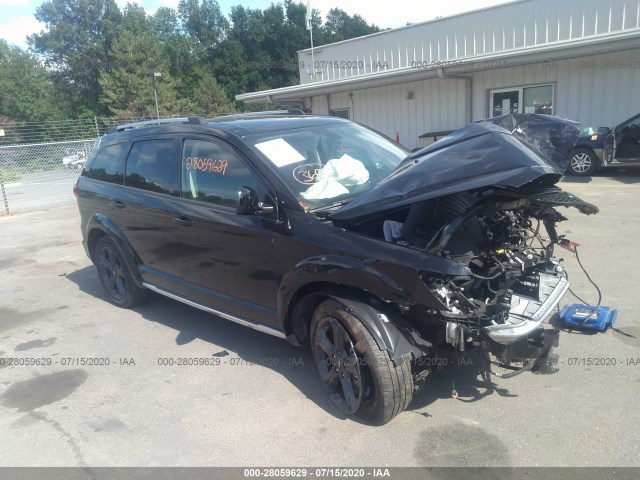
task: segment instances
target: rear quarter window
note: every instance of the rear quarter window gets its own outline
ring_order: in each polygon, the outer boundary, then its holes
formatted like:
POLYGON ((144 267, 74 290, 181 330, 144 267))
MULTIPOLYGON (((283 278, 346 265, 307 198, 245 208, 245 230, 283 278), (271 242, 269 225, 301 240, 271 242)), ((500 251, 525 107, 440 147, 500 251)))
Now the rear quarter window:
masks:
POLYGON ((124 179, 124 156, 128 143, 121 143, 119 144, 109 145, 102 148, 85 170, 84 175, 89 178, 112 183, 122 184, 124 179))

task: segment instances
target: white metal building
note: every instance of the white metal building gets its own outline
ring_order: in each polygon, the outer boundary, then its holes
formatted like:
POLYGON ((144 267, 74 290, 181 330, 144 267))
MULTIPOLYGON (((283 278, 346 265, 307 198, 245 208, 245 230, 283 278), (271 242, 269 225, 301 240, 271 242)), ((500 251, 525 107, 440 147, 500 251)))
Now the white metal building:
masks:
POLYGON ((298 105, 313 113, 343 116, 370 126, 412 149, 432 142, 434 132, 451 131, 471 121, 508 113, 548 113, 580 121, 584 127, 612 126, 640 111, 640 0, 517 0, 511 3, 412 25, 316 48, 304 50, 297 52, 301 64, 300 85, 239 95, 235 99, 247 102, 272 102, 287 105, 298 105))

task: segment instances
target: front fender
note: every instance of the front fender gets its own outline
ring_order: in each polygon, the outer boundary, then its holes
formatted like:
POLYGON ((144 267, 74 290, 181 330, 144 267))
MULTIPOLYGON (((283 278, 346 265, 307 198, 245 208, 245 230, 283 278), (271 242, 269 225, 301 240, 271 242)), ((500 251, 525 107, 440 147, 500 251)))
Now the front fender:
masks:
POLYGON ((388 303, 396 303, 400 308, 409 307, 416 303, 436 308, 442 308, 442 304, 433 296, 421 279, 418 271, 405 266, 392 264, 372 259, 359 260, 335 255, 322 255, 308 258, 298 263, 288 272, 284 276, 278 290, 279 312, 286 312, 295 294, 308 284, 319 283, 348 287, 363 291, 388 303))
POLYGON ((138 268, 138 258, 135 252, 121 230, 114 224, 110 217, 102 213, 94 213, 88 221, 84 237, 86 239, 84 243, 85 249, 91 260, 95 263, 93 255, 92 247, 99 236, 103 234, 109 236, 116 246, 123 257, 128 268, 135 282, 139 287, 143 288, 143 280, 138 268))
POLYGON ((415 358, 425 355, 431 347, 429 343, 410 333, 413 329, 409 323, 399 312, 409 308, 416 303, 439 310, 444 308, 440 301, 432 295, 420 277, 419 272, 410 268, 373 260, 362 260, 332 255, 309 257, 298 264, 284 276, 279 288, 278 295, 280 321, 288 332, 295 343, 300 343, 307 333, 304 323, 309 321, 313 311, 305 307, 303 312, 294 312, 300 304, 304 305, 309 297, 333 298, 341 303, 364 324, 381 349, 388 351, 394 363, 400 364, 407 359, 415 358), (375 299, 381 306, 373 307, 367 299, 375 299))

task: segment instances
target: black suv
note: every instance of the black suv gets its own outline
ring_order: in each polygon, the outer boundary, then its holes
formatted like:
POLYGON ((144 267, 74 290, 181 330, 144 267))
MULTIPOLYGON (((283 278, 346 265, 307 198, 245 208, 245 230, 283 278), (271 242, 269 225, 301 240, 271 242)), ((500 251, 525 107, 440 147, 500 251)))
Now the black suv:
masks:
POLYGON ((553 256, 554 245, 570 243, 555 230, 556 223, 565 219, 554 207, 575 207, 589 215, 598 209, 555 187, 564 170, 553 162, 560 158, 566 162, 579 130, 570 122, 534 115, 500 118, 467 126, 421 151, 410 154, 396 143, 361 125, 332 117, 276 113, 211 119, 187 118, 137 123, 118 127, 97 142, 75 188, 80 212, 84 246, 112 303, 130 308, 152 291, 249 327, 283 338, 297 345, 310 343, 320 376, 333 403, 343 414, 355 414, 374 424, 384 424, 404 409, 445 351, 476 350, 489 361, 511 369, 508 376, 532 369, 557 341, 557 330, 542 326, 570 285, 561 264, 553 256))

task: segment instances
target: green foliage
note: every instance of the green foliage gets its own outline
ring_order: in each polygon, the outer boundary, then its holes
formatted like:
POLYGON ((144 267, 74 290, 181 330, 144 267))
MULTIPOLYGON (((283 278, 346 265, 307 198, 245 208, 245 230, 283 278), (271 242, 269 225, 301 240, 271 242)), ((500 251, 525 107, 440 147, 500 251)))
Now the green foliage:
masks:
POLYGON ((235 105, 229 100, 225 91, 218 83, 213 75, 208 70, 202 69, 196 70, 197 78, 196 87, 192 95, 193 101, 195 108, 195 113, 204 113, 208 115, 215 115, 226 114, 235 112, 235 105))
POLYGON ((192 39, 194 48, 192 53, 196 55, 201 61, 210 62, 215 54, 216 48, 222 43, 226 36, 229 28, 229 22, 222 13, 217 0, 180 0, 178 7, 178 14, 183 32, 192 39))
POLYGON ((342 10, 338 8, 333 8, 328 12, 326 22, 323 28, 325 36, 323 40, 327 43, 331 43, 375 33, 381 31, 376 25, 369 25, 361 16, 356 14, 352 17, 342 10))
POLYGON ((190 109, 191 106, 187 100, 177 98, 175 81, 169 72, 169 57, 153 36, 147 33, 137 34, 130 31, 123 31, 112 47, 112 70, 108 73, 104 73, 100 79, 103 100, 113 114, 126 117, 142 117, 155 116, 154 78, 158 99, 158 103, 162 105, 162 116, 178 114, 184 109, 190 109), (153 77, 155 72, 161 73, 160 77, 153 77))
POLYGON ((86 106, 97 111, 99 104, 99 79, 101 71, 109 71, 110 50, 118 32, 118 26, 122 20, 122 15, 114 0, 50 0, 37 7, 35 18, 46 25, 46 30, 30 36, 28 41, 33 51, 43 57, 48 66, 52 67, 53 77, 59 89, 70 98, 77 98, 77 106, 86 106))
POLYGON ((61 116, 64 112, 63 103, 59 102, 59 97, 52 83, 50 72, 42 65, 38 61, 36 57, 14 46, 9 46, 6 41, 0 39, 0 113, 5 115, 15 120, 34 120, 38 121, 61 116))
MULTIPOLYGON (((152 72, 162 73, 156 84, 161 116, 196 112, 212 114, 233 112, 236 104, 229 99, 240 93, 293 85, 299 82, 298 51, 309 47, 309 33, 306 29, 306 4, 293 0, 274 3, 263 10, 234 6, 228 19, 216 0, 180 0, 176 9, 162 7, 150 16, 140 4, 129 3, 121 10, 114 0, 46 0, 36 11, 36 18, 45 25, 45 30, 30 36, 28 41, 34 56, 0 41, 0 113, 15 119, 35 121, 61 117, 72 118, 108 115, 147 117, 156 115, 152 72)), ((351 16, 338 8, 329 11, 324 26, 317 10, 312 12, 314 42, 317 46, 379 31, 358 15, 351 16)), ((240 104, 240 108, 263 108, 240 104)))

